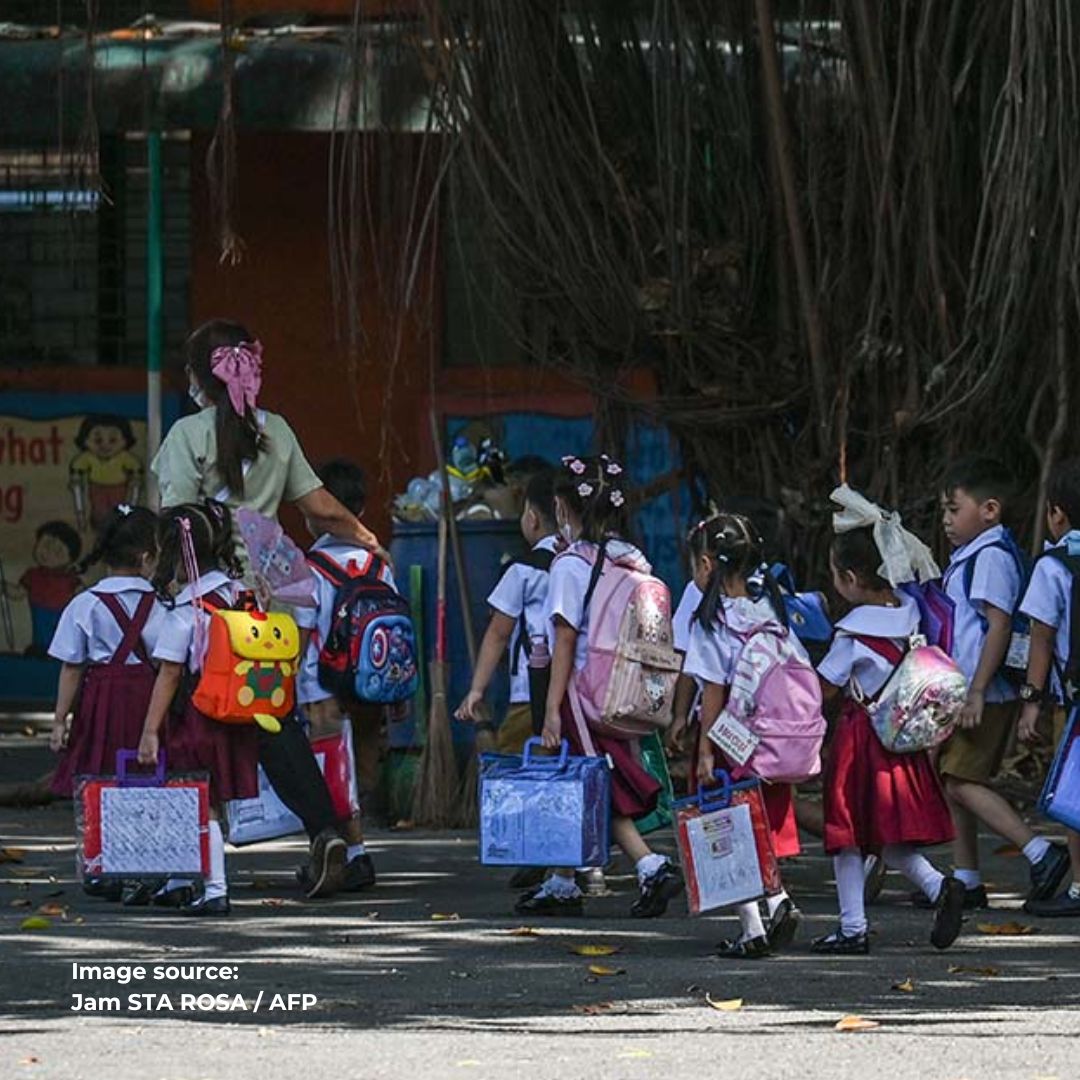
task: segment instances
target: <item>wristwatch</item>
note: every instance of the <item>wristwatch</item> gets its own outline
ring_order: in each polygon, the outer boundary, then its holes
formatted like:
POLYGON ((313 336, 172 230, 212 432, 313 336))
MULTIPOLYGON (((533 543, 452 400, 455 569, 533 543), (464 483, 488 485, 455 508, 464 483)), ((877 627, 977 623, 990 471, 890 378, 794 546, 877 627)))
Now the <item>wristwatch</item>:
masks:
POLYGON ((1019 687, 1019 696, 1020 700, 1026 703, 1037 703, 1042 701, 1044 697, 1044 691, 1030 683, 1025 683, 1019 687))

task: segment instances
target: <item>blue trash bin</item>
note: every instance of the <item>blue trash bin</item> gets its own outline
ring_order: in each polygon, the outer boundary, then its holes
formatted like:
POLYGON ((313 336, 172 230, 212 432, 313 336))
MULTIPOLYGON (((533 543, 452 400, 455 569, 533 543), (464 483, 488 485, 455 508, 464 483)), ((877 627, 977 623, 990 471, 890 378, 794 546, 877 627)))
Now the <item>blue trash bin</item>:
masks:
MULTIPOLYGON (((516 520, 457 521, 465 565, 473 623, 478 648, 488 621, 489 611, 486 600, 499 578, 506 562, 526 554, 527 547, 516 520)), ((390 549, 394 562, 397 585, 403 596, 410 598, 410 566, 419 565, 423 571, 424 646, 427 654, 423 659, 425 669, 434 652, 437 579, 438 528, 436 523, 395 523, 390 549)), ((447 565, 447 656, 450 669, 448 706, 452 713, 470 688, 472 672, 462 615, 460 596, 452 552, 448 544, 447 565)), ((505 714, 509 696, 509 678, 505 665, 500 665, 487 696, 497 723, 505 714)), ((390 727, 389 740, 391 748, 415 744, 414 717, 390 727)), ((471 746, 474 733, 472 725, 452 720, 454 742, 461 747, 471 746)))

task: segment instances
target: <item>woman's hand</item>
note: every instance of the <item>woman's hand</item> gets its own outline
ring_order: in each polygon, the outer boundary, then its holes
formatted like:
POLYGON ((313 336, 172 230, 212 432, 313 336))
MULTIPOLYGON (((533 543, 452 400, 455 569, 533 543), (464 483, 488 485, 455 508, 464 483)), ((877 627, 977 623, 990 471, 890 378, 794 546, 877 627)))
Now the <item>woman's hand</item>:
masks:
POLYGON ((547 710, 541 735, 542 745, 548 749, 559 749, 562 741, 561 729, 562 721, 558 711, 547 710))
POLYGON ((50 749, 54 752, 59 752, 64 748, 67 742, 67 727, 66 718, 60 717, 56 717, 53 722, 50 735, 50 749))
POLYGON ((137 752, 137 760, 140 765, 157 765, 159 750, 159 737, 155 732, 144 731, 140 740, 137 752))

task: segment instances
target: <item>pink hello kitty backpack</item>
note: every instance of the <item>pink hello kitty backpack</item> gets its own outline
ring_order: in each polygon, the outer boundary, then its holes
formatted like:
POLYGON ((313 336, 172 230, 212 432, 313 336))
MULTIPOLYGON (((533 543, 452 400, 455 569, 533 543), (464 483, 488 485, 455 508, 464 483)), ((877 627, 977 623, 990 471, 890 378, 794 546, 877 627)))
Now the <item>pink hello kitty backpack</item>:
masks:
MULTIPOLYGON (((574 672, 570 686, 570 701, 580 729, 586 726, 604 737, 630 740, 670 726, 675 685, 682 663, 674 648, 670 593, 666 585, 651 573, 651 566, 638 554, 618 558, 605 555, 603 567, 584 603, 589 614, 587 656, 584 670, 574 672)), ((555 559, 581 558, 595 567, 598 549, 592 544, 578 544, 555 559)))

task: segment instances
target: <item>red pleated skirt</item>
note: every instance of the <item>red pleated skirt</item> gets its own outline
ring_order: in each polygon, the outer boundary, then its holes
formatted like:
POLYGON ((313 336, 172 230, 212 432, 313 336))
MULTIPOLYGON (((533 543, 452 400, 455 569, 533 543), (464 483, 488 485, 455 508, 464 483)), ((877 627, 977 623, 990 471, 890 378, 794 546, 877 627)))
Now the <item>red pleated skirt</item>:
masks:
POLYGON ((66 749, 61 752, 51 785, 54 795, 72 797, 75 779, 82 775, 114 775, 116 771, 116 755, 119 750, 136 750, 140 741, 155 680, 155 671, 147 664, 111 664, 89 665, 83 678, 66 749))
POLYGON ((216 806, 227 800, 258 797, 258 744, 257 727, 253 724, 235 724, 219 722, 200 712, 189 700, 182 714, 172 717, 165 746, 169 772, 209 772, 211 804, 216 806))
MULTIPOLYGON (((766 814, 770 828, 773 850, 777 858, 791 857, 800 854, 801 848, 795 811, 794 794, 794 786, 790 784, 768 783, 762 781, 760 785, 766 814)), ((749 774, 742 773, 737 769, 732 769, 731 774, 734 781, 746 779, 749 774)))
POLYGON ((849 699, 845 703, 828 754, 823 778, 825 851, 830 855, 846 848, 877 849, 887 844, 902 843, 923 846, 947 843, 953 839, 954 831, 946 799, 934 768, 927 753, 897 755, 885 750, 874 732, 866 708, 849 699))
MULTIPOLYGON (((636 818, 649 814, 655 809, 661 789, 661 783, 647 771, 642 762, 637 740, 624 741, 599 736, 590 729, 589 733, 598 756, 607 755, 611 762, 612 816, 636 818)), ((572 755, 586 756, 568 698, 564 698, 561 712, 563 737, 569 742, 572 755)))

